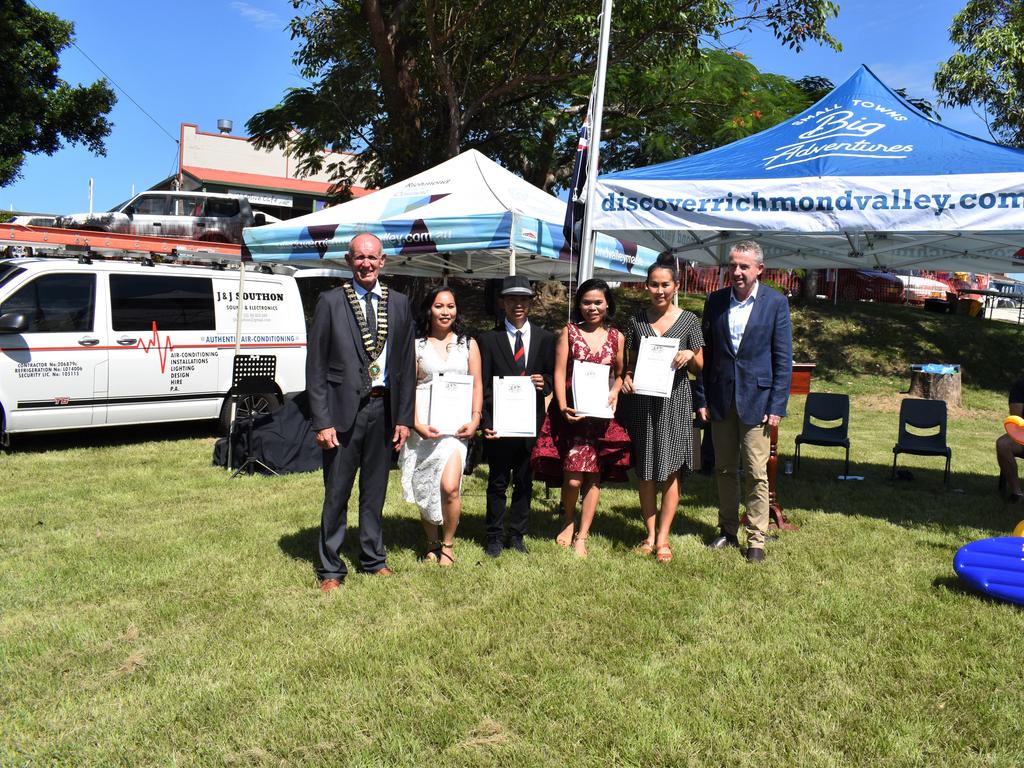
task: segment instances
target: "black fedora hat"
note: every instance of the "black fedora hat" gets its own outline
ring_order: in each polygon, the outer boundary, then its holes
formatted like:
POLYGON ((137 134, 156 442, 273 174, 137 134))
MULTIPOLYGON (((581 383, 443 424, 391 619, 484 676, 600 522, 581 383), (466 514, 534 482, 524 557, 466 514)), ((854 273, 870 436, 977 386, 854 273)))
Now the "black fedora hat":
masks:
POLYGON ((534 296, 534 292, 529 281, 525 276, 517 275, 510 275, 503 279, 500 296, 534 296))

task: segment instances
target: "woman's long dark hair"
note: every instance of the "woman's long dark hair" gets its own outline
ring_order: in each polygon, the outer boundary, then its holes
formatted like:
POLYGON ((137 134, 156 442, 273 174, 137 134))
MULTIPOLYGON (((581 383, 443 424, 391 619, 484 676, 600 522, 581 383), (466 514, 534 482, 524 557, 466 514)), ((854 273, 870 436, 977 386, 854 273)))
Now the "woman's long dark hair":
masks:
MULTIPOLYGON (((443 292, 449 292, 455 300, 454 292, 449 287, 439 286, 434 288, 425 296, 420 305, 420 310, 416 320, 416 337, 424 339, 429 336, 431 328, 431 308, 438 295, 443 292)), ((458 303, 456 298, 456 316, 452 325, 452 330, 456 338, 456 342, 464 342, 467 338, 461 314, 458 310, 458 303)))
POLYGON ((592 278, 585 281, 578 286, 575 294, 573 308, 573 321, 579 323, 583 320, 580 308, 582 297, 587 293, 594 290, 599 290, 603 292, 607 307, 603 324, 608 325, 610 320, 614 317, 616 305, 614 295, 607 282, 602 279, 596 278, 592 278))

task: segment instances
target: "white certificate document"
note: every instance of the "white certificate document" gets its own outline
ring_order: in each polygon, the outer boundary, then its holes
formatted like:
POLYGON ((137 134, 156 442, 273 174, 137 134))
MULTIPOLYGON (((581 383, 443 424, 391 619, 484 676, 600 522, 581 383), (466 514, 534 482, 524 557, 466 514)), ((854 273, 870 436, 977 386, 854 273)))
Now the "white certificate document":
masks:
POLYGON ((611 366, 607 365, 580 361, 573 361, 572 389, 574 406, 576 416, 587 416, 601 418, 612 418, 614 414, 608 404, 610 392, 610 380, 611 366))
POLYGON ((417 384, 415 396, 415 420, 422 424, 429 424, 431 392, 431 385, 429 381, 418 385, 417 384))
POLYGON ((536 437, 536 410, 538 393, 531 378, 527 376, 494 376, 493 381, 493 428, 498 437, 536 437))
POLYGON ((443 435, 453 435, 463 426, 471 421, 473 396, 473 376, 466 374, 445 373, 435 375, 430 384, 430 410, 428 423, 443 435))
POLYGON ((671 366, 674 357, 679 350, 680 339, 659 337, 643 337, 640 341, 638 357, 633 374, 633 388, 637 394, 666 398, 671 395, 676 371, 671 366))

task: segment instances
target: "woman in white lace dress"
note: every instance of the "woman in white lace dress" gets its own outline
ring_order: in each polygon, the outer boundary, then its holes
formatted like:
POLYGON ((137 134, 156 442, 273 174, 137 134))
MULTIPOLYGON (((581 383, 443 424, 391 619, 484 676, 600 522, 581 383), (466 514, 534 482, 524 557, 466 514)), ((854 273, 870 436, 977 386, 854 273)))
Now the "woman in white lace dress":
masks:
POLYGON ((464 333, 454 296, 447 287, 439 287, 430 292, 421 305, 417 323, 416 355, 417 361, 417 385, 429 382, 438 373, 470 374, 474 379, 471 420, 458 429, 454 435, 443 435, 426 421, 428 415, 417 411, 413 431, 403 449, 400 458, 404 499, 419 506, 427 542, 425 559, 447 567, 455 563, 454 538, 461 512, 461 483, 468 442, 479 426, 483 400, 480 354, 476 342, 464 333))

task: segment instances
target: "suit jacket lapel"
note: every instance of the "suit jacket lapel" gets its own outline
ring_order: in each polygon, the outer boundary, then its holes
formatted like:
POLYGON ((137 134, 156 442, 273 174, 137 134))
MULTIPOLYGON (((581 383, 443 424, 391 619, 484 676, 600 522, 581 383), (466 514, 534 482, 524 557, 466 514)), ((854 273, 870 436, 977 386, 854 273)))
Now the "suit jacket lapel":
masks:
MULTIPOLYGON (((536 326, 531 330, 531 341, 527 357, 526 369, 528 376, 534 369, 534 363, 536 362, 540 344, 539 337, 536 326)), ((508 346, 507 341, 505 346, 508 346)))
POLYGON ((345 306, 349 323, 349 327, 357 353, 363 361, 368 361, 368 356, 364 348, 361 332, 360 332, 358 319, 355 314, 357 310, 353 308, 347 296, 343 291, 341 299, 345 306))
POLYGON ((737 351, 733 346, 729 325, 729 312, 731 304, 731 298, 732 294, 730 289, 724 296, 724 300, 721 312, 716 322, 719 324, 718 332, 725 341, 724 347, 728 353, 735 357, 737 351))
POLYGON ((498 330, 497 344, 506 363, 506 371, 503 375, 511 375, 518 372, 518 368, 515 362, 508 335, 504 322, 502 324, 498 330))

